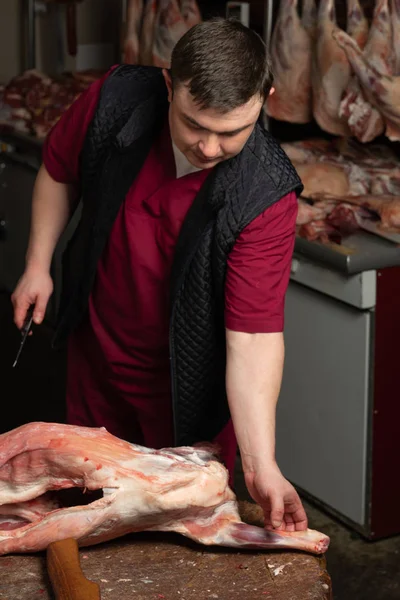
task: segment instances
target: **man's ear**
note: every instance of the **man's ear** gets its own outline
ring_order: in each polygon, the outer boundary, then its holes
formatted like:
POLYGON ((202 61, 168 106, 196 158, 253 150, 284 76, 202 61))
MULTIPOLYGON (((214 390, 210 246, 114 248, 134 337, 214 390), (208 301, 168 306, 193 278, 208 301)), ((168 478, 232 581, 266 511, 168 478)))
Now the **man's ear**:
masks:
POLYGON ((167 88, 168 92, 168 101, 172 103, 173 93, 172 80, 169 72, 167 69, 163 69, 162 71, 167 88))

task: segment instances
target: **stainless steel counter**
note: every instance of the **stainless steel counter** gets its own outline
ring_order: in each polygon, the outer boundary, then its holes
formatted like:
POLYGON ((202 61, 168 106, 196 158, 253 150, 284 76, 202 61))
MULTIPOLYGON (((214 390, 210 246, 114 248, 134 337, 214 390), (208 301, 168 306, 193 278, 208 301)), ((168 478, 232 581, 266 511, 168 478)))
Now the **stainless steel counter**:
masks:
POLYGON ((310 242, 297 236, 295 248, 295 253, 323 264, 344 274, 351 275, 367 271, 400 265, 400 247, 393 242, 384 239, 367 232, 360 231, 344 240, 341 246, 333 243, 329 244, 323 244, 319 242, 310 242))

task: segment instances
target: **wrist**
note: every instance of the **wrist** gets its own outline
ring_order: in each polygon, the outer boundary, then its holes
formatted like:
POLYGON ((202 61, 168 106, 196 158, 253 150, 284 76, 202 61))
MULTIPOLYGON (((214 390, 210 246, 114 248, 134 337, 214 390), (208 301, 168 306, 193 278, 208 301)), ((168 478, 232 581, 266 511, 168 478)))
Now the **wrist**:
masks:
POLYGON ((39 272, 44 273, 42 272, 50 273, 50 268, 51 260, 46 259, 42 257, 35 256, 31 256, 27 255, 26 262, 25 271, 30 272, 39 272))
POLYGON ((276 460, 274 455, 255 456, 251 456, 244 454, 246 455, 241 455, 242 467, 244 475, 258 473, 264 471, 269 471, 273 469, 277 469, 278 467, 276 460))

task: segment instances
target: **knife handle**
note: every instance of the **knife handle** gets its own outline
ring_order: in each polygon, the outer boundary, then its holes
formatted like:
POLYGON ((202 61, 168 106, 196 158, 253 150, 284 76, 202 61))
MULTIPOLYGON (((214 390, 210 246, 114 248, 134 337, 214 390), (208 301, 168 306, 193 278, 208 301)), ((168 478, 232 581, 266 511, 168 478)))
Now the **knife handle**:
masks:
POLYGON ((75 539, 71 538, 54 542, 49 545, 47 549, 47 567, 49 576, 55 595, 56 600, 100 600, 100 589, 99 585, 87 579, 83 574, 80 563, 78 545, 75 539))

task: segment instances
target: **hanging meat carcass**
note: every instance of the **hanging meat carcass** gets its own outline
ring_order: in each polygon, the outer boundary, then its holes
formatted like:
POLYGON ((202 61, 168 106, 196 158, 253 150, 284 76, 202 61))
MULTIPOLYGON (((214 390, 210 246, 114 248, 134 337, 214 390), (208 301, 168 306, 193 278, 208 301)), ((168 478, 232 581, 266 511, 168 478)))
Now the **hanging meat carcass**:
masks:
POLYGON ((188 29, 201 22, 202 20, 201 14, 198 6, 196 0, 180 0, 180 8, 182 16, 186 24, 188 29))
MULTIPOLYGON (((376 137, 376 132, 383 123, 379 113, 368 104, 363 97, 357 77, 353 74, 350 78, 349 83, 339 107, 339 117, 346 121, 351 132, 358 139, 363 142, 369 141, 376 137)), ((368 22, 358 1, 356 0, 348 3, 348 34, 356 40, 360 48, 364 48, 368 34, 368 22)))
POLYGON ((261 549, 280 548, 293 548, 320 554, 328 548, 329 538, 321 533, 309 530, 299 532, 273 531, 241 523, 236 499, 229 487, 227 470, 215 457, 210 447, 186 447, 152 450, 128 443, 101 429, 46 423, 30 423, 0 436, 0 554, 43 550, 52 542, 71 537, 75 538, 81 546, 97 544, 132 532, 145 531, 175 531, 203 544, 261 549), (89 493, 100 492, 101 497, 88 504, 59 508, 50 493, 79 487, 89 493))
POLYGON ((393 63, 392 63, 394 75, 400 75, 400 0, 391 0, 391 12, 390 19, 392 26, 392 36, 393 58, 393 63))
MULTIPOLYGON (((393 57, 392 34, 391 18, 388 0, 379 0, 375 7, 370 30, 363 54, 371 63, 376 69, 383 73, 390 74, 393 72, 393 57)), ((364 49, 358 44, 361 50, 364 49)))
POLYGON ((153 66, 153 48, 157 10, 157 0, 146 0, 144 8, 143 19, 140 37, 139 54, 141 65, 149 66, 153 66))
MULTIPOLYGON (((384 132, 385 124, 382 116, 378 109, 374 107, 363 92, 357 75, 353 75, 348 88, 340 106, 340 115, 346 118, 353 135, 363 143, 369 142, 384 132)), ((392 28, 389 11, 388 0, 380 0, 375 7, 373 18, 366 46, 363 51, 364 56, 380 73, 388 75, 393 72, 392 28)))
MULTIPOLYGON (((349 84, 351 71, 349 63, 345 53, 335 42, 333 38, 334 32, 339 30, 336 21, 335 0, 321 0, 319 7, 317 37, 312 74, 313 96, 313 107, 314 117, 321 129, 331 134, 343 136, 350 134, 350 130, 345 119, 338 114, 343 94, 349 84)), ((358 0, 353 0, 349 5, 347 27, 353 38, 362 46, 365 42, 367 34, 367 26, 365 18, 360 6, 358 0)))
POLYGON ((128 0, 126 18, 126 26, 125 37, 123 47, 123 55, 122 62, 126 64, 138 64, 140 52, 139 45, 141 24, 143 9, 143 0, 128 0))
POLYGON ((177 0, 159 0, 158 5, 158 10, 156 18, 154 39, 153 46, 153 64, 158 67, 169 68, 173 48, 179 40, 200 18, 200 12, 194 0, 183 3, 184 14, 182 13, 177 0))
POLYGON ((317 10, 315 0, 303 0, 302 4, 301 21, 303 28, 309 33, 310 37, 314 40, 316 35, 317 21, 317 10))
POLYGON ((127 11, 127 20, 124 46, 123 63, 169 68, 172 50, 175 45, 188 29, 201 21, 201 15, 196 0, 170 0, 129 0, 127 11))
POLYGON ((349 76, 349 67, 345 54, 337 46, 332 38, 333 31, 337 28, 335 7, 334 0, 320 0, 318 15, 317 38, 312 73, 313 101, 313 111, 315 120, 322 129, 330 133, 340 135, 348 135, 348 128, 345 122, 339 118, 339 105, 343 90, 347 87, 349 76))
POLYGON ((347 0, 347 33, 353 38, 362 50, 366 44, 369 33, 368 21, 365 15, 359 0, 347 0))
POLYGON ((370 104, 365 98, 363 94, 357 77, 352 77, 343 99, 340 105, 339 114, 342 118, 347 120, 347 123, 352 134, 361 142, 366 143, 371 141, 384 132, 385 126, 383 119, 379 111, 370 104))
MULTIPOLYGON (((271 58, 275 92, 267 98, 266 109, 268 115, 279 120, 295 123, 307 123, 312 119, 311 86, 312 37, 301 22, 297 8, 297 0, 283 0, 281 3, 271 42, 271 58)), ((306 14, 307 27, 312 28, 310 8, 306 14)))
POLYGON ((334 34, 335 39, 340 47, 345 51, 349 61, 361 85, 363 92, 370 103, 380 112, 384 119, 386 128, 385 134, 392 141, 400 141, 400 76, 391 76, 383 74, 368 61, 356 43, 348 36, 343 32, 339 31, 334 34))

